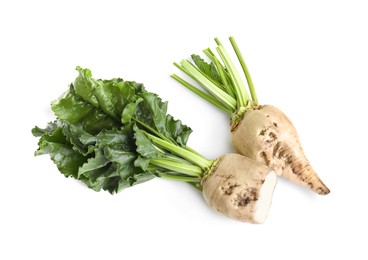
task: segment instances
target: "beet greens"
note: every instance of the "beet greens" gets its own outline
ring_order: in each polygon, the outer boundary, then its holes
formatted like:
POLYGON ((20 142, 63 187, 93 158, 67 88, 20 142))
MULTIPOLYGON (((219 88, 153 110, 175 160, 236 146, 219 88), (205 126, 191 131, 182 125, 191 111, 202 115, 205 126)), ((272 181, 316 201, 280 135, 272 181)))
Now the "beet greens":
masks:
POLYGON ((49 154, 61 173, 67 177, 71 177, 79 180, 95 191, 106 190, 112 193, 116 193, 126 188, 149 180, 155 177, 160 177, 188 182, 200 189, 200 179, 210 168, 213 163, 186 146, 189 136, 192 131, 189 127, 167 114, 167 102, 163 102, 156 94, 147 92, 142 84, 117 78, 109 80, 98 80, 93 78, 90 70, 77 67, 79 74, 66 93, 51 104, 51 108, 57 118, 56 121, 50 123, 43 129, 36 126, 32 131, 33 135, 40 138, 39 147, 34 155, 49 154))

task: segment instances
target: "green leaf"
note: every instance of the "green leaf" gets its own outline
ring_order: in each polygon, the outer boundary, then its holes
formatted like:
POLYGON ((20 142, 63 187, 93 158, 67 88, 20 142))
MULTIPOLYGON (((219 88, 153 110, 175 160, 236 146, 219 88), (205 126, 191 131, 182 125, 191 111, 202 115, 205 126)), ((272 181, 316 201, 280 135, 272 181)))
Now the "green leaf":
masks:
POLYGON ((118 121, 116 121, 107 115, 103 113, 99 110, 95 109, 91 111, 91 112, 87 117, 83 118, 83 119, 80 123, 87 132, 92 134, 96 134, 105 129, 110 129, 118 127, 120 127, 120 125, 118 121))
POLYGON ((138 119, 139 121, 144 123, 143 128, 146 124, 150 128, 155 130, 154 134, 155 134, 159 137, 177 144, 181 146, 185 146, 189 136, 192 131, 188 126, 182 124, 180 120, 174 120, 172 116, 167 114, 167 102, 163 102, 156 94, 148 92, 139 95, 144 100, 137 105, 134 117, 138 119))
POLYGON ((140 95, 144 102, 140 102, 138 106, 137 111, 135 115, 139 120, 145 123, 162 134, 166 137, 170 137, 165 127, 166 118, 167 110, 167 102, 162 102, 161 98, 156 94, 147 92, 140 95))
POLYGON ((123 124, 130 123, 138 105, 143 100, 142 98, 138 98, 134 103, 129 103, 124 109, 122 113, 122 115, 121 120, 123 124))
POLYGON ((106 157, 112 162, 116 165, 117 174, 122 179, 119 183, 119 187, 116 189, 118 190, 124 187, 132 186, 136 184, 141 183, 144 181, 152 179, 155 176, 149 172, 146 171, 141 168, 136 166, 134 162, 137 158, 137 154, 134 152, 129 152, 120 150, 113 147, 108 147, 110 148, 105 148, 104 152, 106 157))
POLYGON ((75 93, 74 87, 75 86, 71 85, 68 92, 63 95, 57 100, 51 103, 51 107, 53 111, 58 118, 71 124, 81 124, 87 132, 92 134, 97 133, 103 129, 110 129, 114 127, 119 126, 119 122, 116 121, 108 115, 104 113, 101 109, 95 107, 91 104, 87 102, 80 97, 75 93))
POLYGON ((133 128, 133 124, 126 125, 125 127, 118 129, 105 129, 95 136, 88 133, 79 125, 72 125, 67 122, 59 120, 48 124, 45 129, 35 127, 31 132, 36 136, 40 136, 39 148, 34 155, 49 154, 61 173, 68 177, 72 177, 83 182, 90 188, 96 191, 106 190, 113 194, 123 189, 152 179, 154 176, 151 172, 145 171, 140 167, 135 165, 135 161, 138 157, 135 144, 133 128))
POLYGON ((138 94, 144 91, 143 85, 132 82, 126 81, 125 83, 122 79, 116 78, 118 79, 106 80, 96 80, 96 85, 93 90, 94 94, 98 101, 100 108, 107 114, 114 118, 115 120, 120 121, 121 116, 125 107, 133 102, 135 102, 138 97, 138 94))
POLYGON ((175 142, 181 146, 185 146, 191 133, 192 133, 192 129, 187 126, 182 124, 183 123, 179 120, 175 120, 171 115, 167 115, 166 118, 166 128, 170 135, 175 141, 175 142))
POLYGON ((138 95, 145 92, 144 85, 133 81, 125 81, 119 78, 115 78, 110 80, 97 80, 93 78, 90 70, 77 67, 79 74, 74 83, 70 85, 69 91, 65 93, 57 100, 52 102, 52 109, 57 117, 72 124, 82 124, 84 129, 88 132, 94 134, 99 132, 104 129, 111 129, 115 127, 119 127, 128 122, 135 107, 131 104, 138 103, 137 99, 140 99, 138 95), (127 113, 122 121, 123 110, 127 113), (125 109, 128 105, 129 107, 125 109))
POLYGON ((37 126, 35 126, 32 130, 32 132, 33 136, 37 137, 41 137, 44 135, 51 136, 58 128, 61 124, 60 121, 56 121, 52 122, 49 122, 45 128, 43 129, 37 126))
POLYGON ((105 156, 102 150, 97 148, 96 150, 95 148, 95 156, 90 158, 89 158, 87 162, 81 166, 78 172, 78 179, 82 179, 83 180, 82 176, 86 177, 89 181, 89 183, 95 183, 100 176, 104 176, 108 171, 109 166, 110 162, 105 156))
POLYGON ((52 102, 51 101, 51 106, 52 110, 59 119, 66 121, 70 123, 75 123, 79 122, 85 118, 93 109, 94 111, 94 106, 86 102, 75 94, 74 86, 70 84, 69 90, 65 93, 58 99, 52 102))
POLYGON ((80 154, 85 155, 92 153, 94 150, 94 145, 96 142, 96 138, 92 135, 83 130, 81 126, 80 125, 76 126, 68 123, 64 123, 64 127, 62 128, 62 132, 69 142, 73 145, 73 149, 79 152, 80 154))
POLYGON ((136 141, 137 149, 136 149, 139 154, 143 157, 148 158, 158 158, 162 156, 163 152, 158 149, 146 135, 144 131, 140 129, 139 129, 135 124, 133 128, 134 130, 134 137, 136 141))
POLYGON ((135 143, 133 137, 133 125, 131 124, 119 129, 105 130, 97 135, 97 146, 101 149, 103 149, 103 153, 105 157, 111 164, 107 175, 104 175, 105 179, 109 178, 108 182, 104 184, 103 189, 107 189, 111 192, 117 192, 127 187, 138 184, 151 179, 155 176, 150 173, 145 171, 138 167, 134 163, 138 156, 135 143))
POLYGON ((67 177, 71 176, 77 179, 78 175, 78 170, 80 166, 84 164, 87 160, 87 158, 79 153, 74 149, 72 144, 68 142, 67 138, 63 135, 62 130, 63 124, 59 122, 50 122, 44 130, 36 126, 32 131, 34 135, 39 136, 42 134, 38 144, 39 144, 39 148, 35 153, 35 155, 49 154, 52 160, 56 165, 60 172, 67 177))
POLYGON ((94 90, 98 84, 97 83, 92 77, 92 72, 88 69, 82 69, 79 65, 76 69, 79 73, 78 77, 75 79, 74 83, 75 89, 75 93, 85 101, 93 106, 98 108, 99 104, 97 99, 94 94, 94 90))
POLYGON ((146 92, 143 85, 132 81, 124 81, 120 78, 116 78, 109 80, 97 80, 92 78, 92 74, 90 70, 78 67, 79 74, 73 85, 70 85, 69 91, 52 103, 52 109, 57 117, 72 124, 81 124, 84 130, 91 134, 96 134, 105 129, 110 129, 118 127, 128 123, 132 120, 138 120, 149 130, 153 130, 155 134, 170 141, 178 144, 184 146, 191 132, 190 128, 175 120, 167 114, 167 102, 163 102, 156 94, 152 93, 146 92))
POLYGON ((93 78, 90 70, 77 67, 79 74, 74 83, 75 89, 75 93, 86 102, 97 108, 99 108, 106 114, 119 121, 125 106, 136 100, 138 94, 145 92, 143 85, 135 82, 124 82, 124 80, 120 78, 114 78, 110 80, 97 80, 93 78))
POLYGON ((138 157, 135 161, 134 164, 135 166, 140 168, 145 171, 148 171, 149 167, 150 159, 139 156, 138 157))

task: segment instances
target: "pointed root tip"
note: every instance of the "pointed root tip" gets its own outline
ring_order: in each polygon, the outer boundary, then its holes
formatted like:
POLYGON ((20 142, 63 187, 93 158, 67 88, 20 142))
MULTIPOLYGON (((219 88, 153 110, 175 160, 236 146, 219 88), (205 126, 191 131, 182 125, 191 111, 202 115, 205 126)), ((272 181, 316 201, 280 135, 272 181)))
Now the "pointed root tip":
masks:
POLYGON ((326 188, 328 187, 322 187, 324 188, 321 187, 319 188, 318 188, 316 192, 321 195, 326 195, 330 193, 330 189, 326 188))
POLYGON ((311 167, 307 170, 309 171, 304 172, 305 175, 303 176, 309 176, 309 178, 307 178, 305 183, 308 184, 309 188, 320 195, 326 195, 330 193, 330 189, 326 186, 314 170, 311 167))
POLYGON ((319 182, 321 182, 319 186, 315 189, 313 190, 317 193, 321 195, 326 195, 330 193, 330 189, 321 181, 319 182))

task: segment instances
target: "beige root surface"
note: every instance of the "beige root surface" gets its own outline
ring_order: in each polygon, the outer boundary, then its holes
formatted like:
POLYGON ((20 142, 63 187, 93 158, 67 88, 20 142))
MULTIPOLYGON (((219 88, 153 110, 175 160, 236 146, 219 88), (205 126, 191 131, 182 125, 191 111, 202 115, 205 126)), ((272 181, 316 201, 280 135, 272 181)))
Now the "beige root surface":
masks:
POLYGON ((305 156, 298 136, 295 128, 292 123, 283 112, 272 106, 266 105, 261 106, 257 109, 247 111, 235 129, 232 129, 232 143, 236 150, 243 155, 267 165, 276 171, 278 175, 311 189, 319 194, 328 194, 330 191, 321 180, 316 173, 305 156))
POLYGON ((252 223, 262 223, 266 220, 272 200, 273 191, 276 184, 276 173, 266 166, 238 154, 226 154, 220 158, 217 164, 210 174, 202 181, 203 195, 210 207, 222 214, 229 217, 240 221, 252 223))

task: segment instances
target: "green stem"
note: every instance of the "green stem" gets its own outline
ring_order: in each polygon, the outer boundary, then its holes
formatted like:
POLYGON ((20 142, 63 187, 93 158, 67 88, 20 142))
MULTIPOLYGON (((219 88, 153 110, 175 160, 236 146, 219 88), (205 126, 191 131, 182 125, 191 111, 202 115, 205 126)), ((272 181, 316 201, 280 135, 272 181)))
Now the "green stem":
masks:
POLYGON ((191 91, 218 108, 230 115, 234 112, 231 110, 217 99, 212 96, 205 93, 189 83, 175 74, 171 75, 171 77, 177 81, 191 91))
POLYGON ((258 100, 255 89, 253 83, 253 82, 246 64, 244 59, 233 36, 232 35, 229 39, 234 50, 237 56, 242 68, 246 78, 251 95, 253 101, 257 104, 258 104, 258 100))
POLYGON ((199 182, 194 183, 196 182, 190 182, 188 183, 200 192, 202 192, 202 187, 199 182))
POLYGON ((214 84, 199 72, 198 70, 193 64, 186 60, 182 60, 181 65, 188 73, 190 73, 193 77, 199 84, 213 95, 225 105, 231 109, 235 111, 236 109, 236 100, 229 95, 227 93, 220 89, 214 84))
POLYGON ((237 109, 245 105, 249 99, 249 97, 244 84, 235 66, 231 60, 230 57, 225 49, 222 45, 217 45, 219 46, 215 49, 217 50, 227 69, 229 73, 233 83, 235 89, 237 105, 237 109))
POLYGON ((217 71, 218 71, 225 89, 227 93, 228 94, 234 98, 235 98, 235 94, 233 88, 230 81, 229 83, 228 81, 225 69, 221 64, 220 62, 214 54, 209 48, 208 48, 203 51, 206 56, 211 60, 216 67, 217 71))
MULTIPOLYGON (((224 85, 220 82, 211 76, 204 72, 197 64, 193 58, 193 54, 192 57, 191 55, 192 61, 188 60, 188 62, 192 63, 195 68, 205 77, 209 80, 220 89, 225 92, 227 93, 227 89, 226 89, 225 85, 224 85)), ((197 55, 196 55, 196 56, 200 57, 197 55)))
POLYGON ((158 158, 156 159, 151 159, 150 163, 159 167, 165 168, 165 169, 173 171, 190 176, 199 177, 203 175, 203 171, 200 167, 193 165, 185 164, 172 161, 167 159, 158 158))
POLYGON ((217 37, 214 39, 217 45, 222 45, 219 39, 217 37))
POLYGON ((197 154, 187 150, 184 148, 161 139, 155 136, 148 133, 145 133, 149 139, 150 138, 152 142, 173 153, 178 155, 199 166, 200 167, 204 170, 206 170, 211 167, 213 161, 208 160, 201 156, 197 154))
POLYGON ((166 179, 181 181, 192 183, 200 182, 198 181, 200 180, 196 177, 190 177, 177 175, 164 173, 159 173, 159 176, 166 179))
POLYGON ((169 139, 165 136, 159 132, 143 122, 136 118, 132 117, 132 121, 133 120, 145 128, 152 133, 156 135, 162 139, 168 142, 173 143, 174 143, 173 141, 169 139))
POLYGON ((186 146, 185 149, 197 155, 203 157, 201 158, 206 158, 204 157, 199 153, 193 149, 188 146, 186 146))
MULTIPOLYGON (((166 153, 162 148, 163 158, 167 159, 171 161, 177 162, 182 164, 191 165, 192 165, 191 163, 184 159, 176 155, 166 153)), ((155 147, 157 147, 156 145, 155 147)))

